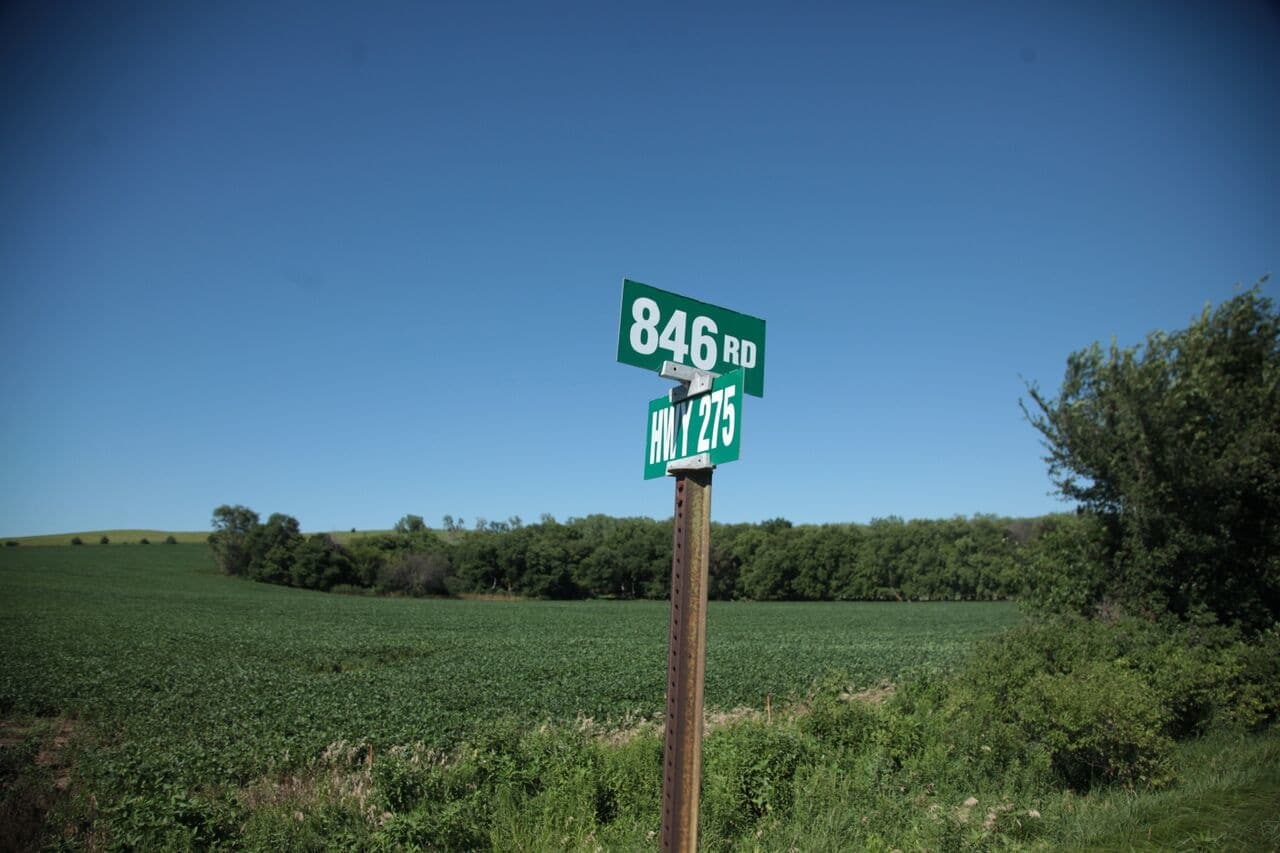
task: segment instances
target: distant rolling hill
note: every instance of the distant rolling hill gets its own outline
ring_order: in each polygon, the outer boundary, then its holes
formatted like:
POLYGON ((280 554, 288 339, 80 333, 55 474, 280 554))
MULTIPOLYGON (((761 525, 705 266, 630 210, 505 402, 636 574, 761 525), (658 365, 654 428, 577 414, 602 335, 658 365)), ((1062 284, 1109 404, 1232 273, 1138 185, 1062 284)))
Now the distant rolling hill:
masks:
MULTIPOLYGON (((172 531, 145 529, 117 529, 73 532, 32 536, 9 536, 0 538, 4 543, 15 542, 22 546, 67 546, 73 538, 79 537, 84 546, 98 546, 104 534, 108 539, 110 545, 140 544, 144 537, 151 544, 162 544, 171 535, 179 544, 198 544, 206 542, 211 531, 172 531)), ((344 543, 354 537, 388 532, 390 531, 334 531, 329 533, 334 539, 344 543)))

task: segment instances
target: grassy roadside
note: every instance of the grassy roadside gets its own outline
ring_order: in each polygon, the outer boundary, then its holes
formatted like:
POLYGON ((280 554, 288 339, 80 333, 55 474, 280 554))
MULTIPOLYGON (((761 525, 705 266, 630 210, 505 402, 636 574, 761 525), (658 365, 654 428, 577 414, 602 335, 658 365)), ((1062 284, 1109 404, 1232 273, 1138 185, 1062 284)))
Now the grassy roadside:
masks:
POLYGON ((1267 735, 1217 734, 1179 746, 1175 759, 1176 775, 1183 781, 1167 790, 1137 794, 1119 791, 1075 801, 1063 816, 1057 836, 1061 849, 1119 850, 1280 850, 1280 732, 1273 728, 1267 735))
MULTIPOLYGON (((229 844, 248 849, 357 849, 654 850, 661 811, 655 776, 661 760, 661 732, 650 722, 626 730, 592 725, 494 726, 458 750, 443 752, 411 745, 378 752, 369 743, 336 741, 304 766, 271 772, 238 785, 206 787, 197 793, 163 785, 138 801, 94 800, 88 787, 95 733, 75 719, 23 717, 0 725, 0 820, 5 841, 34 846, 58 836, 73 849, 106 843, 181 847, 229 844)), ((1027 779, 937 778, 926 784, 893 760, 897 711, 861 697, 852 717, 868 725, 852 748, 832 748, 830 718, 803 705, 766 717, 758 712, 708 721, 701 819, 702 849, 727 851, 958 850, 1280 850, 1280 729, 1251 734, 1220 732, 1176 746, 1170 759, 1177 781, 1158 789, 1106 787, 1086 792, 1046 788, 1027 779)))

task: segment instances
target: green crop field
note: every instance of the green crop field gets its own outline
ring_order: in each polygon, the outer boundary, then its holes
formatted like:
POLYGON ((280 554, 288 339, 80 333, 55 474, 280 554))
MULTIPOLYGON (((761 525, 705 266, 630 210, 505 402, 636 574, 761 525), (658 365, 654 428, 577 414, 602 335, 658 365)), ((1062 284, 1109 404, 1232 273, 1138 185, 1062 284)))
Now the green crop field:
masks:
MULTIPOLYGON (((220 576, 203 546, 181 545, 160 548, 16 548, 0 550, 0 640, 7 651, 0 666, 0 707, 7 713, 70 714, 124 735, 105 749, 139 768, 204 781, 241 779, 318 752, 335 740, 450 745, 477 728, 506 717, 531 722, 588 716, 600 721, 654 717, 662 709, 667 608, 662 602, 582 602, 421 600, 332 595, 259 584, 220 576)), ((871 684, 917 668, 945 666, 977 637, 1016 622, 1016 608, 1007 604, 760 604, 715 602, 710 608, 706 693, 708 708, 761 707, 770 693, 778 703, 799 695, 828 670, 846 671, 856 683, 871 684)))
MULTIPOLYGON (((96 756, 137 772, 195 782, 235 782, 313 756, 337 740, 448 746, 498 719, 536 722, 589 716, 601 722, 655 717, 663 707, 667 606, 660 602, 581 602, 420 600, 331 595, 258 584, 219 575, 204 545, 147 548, 11 548, 0 551, 0 709, 6 714, 69 714, 110 734, 96 756)), ((770 693, 778 704, 803 693, 814 679, 833 669, 847 672, 857 683, 871 684, 916 668, 945 666, 965 650, 973 638, 1016 622, 1016 608, 1006 604, 760 604, 716 602, 710 608, 706 696, 708 708, 761 707, 770 693)))
MULTIPOLYGON (((667 611, 665 602, 428 600, 323 594, 229 578, 216 571, 206 546, 0 548, 0 846, 17 849, 52 842, 78 850, 203 847, 520 849, 650 847, 656 825, 667 611)), ((849 726, 875 725, 861 764, 827 764, 811 749, 844 748, 821 740, 825 717, 813 720, 804 736, 782 718, 777 728, 723 724, 710 735, 708 829, 715 850, 748 842, 740 811, 763 821, 773 797, 798 797, 791 822, 770 823, 774 845, 840 849, 844 837, 871 843, 882 829, 903 841, 882 847, 933 846, 959 832, 980 848, 1025 831, 1057 838, 1068 848, 1087 836, 1102 846, 1142 829, 1122 809, 1126 792, 1074 804, 1024 780, 1010 789, 1026 816, 1042 809, 1044 826, 967 823, 962 812, 930 810, 934 793, 956 809, 972 790, 966 771, 919 780, 906 768, 904 746, 923 736, 900 710, 871 718, 850 709, 849 726), (868 806, 879 823, 843 824, 868 806), (811 762, 804 778, 787 776, 800 760, 811 762), (723 788, 728 777, 764 788, 723 788), (895 797, 910 785, 920 786, 908 801, 895 797)), ((858 688, 947 667, 967 654, 976 640, 1021 621, 1012 604, 711 603, 705 697, 710 710, 804 708, 816 680, 858 688)), ((1241 741, 1226 735, 1203 749, 1225 749, 1236 776, 1205 775, 1193 747, 1184 772, 1240 808, 1276 792, 1274 740, 1241 741)), ((1144 820, 1169 822, 1168 809, 1198 788, 1138 800, 1144 820)), ((1275 826, 1234 817, 1223 838, 1275 840, 1275 826)))

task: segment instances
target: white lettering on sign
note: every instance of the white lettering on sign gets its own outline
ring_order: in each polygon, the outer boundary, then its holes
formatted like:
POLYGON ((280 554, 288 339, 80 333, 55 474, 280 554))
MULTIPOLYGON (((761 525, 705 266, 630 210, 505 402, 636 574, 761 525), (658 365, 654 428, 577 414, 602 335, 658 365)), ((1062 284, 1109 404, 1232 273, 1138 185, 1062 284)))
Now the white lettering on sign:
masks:
POLYGON ((724 335, 724 357, 727 363, 735 364, 739 364, 739 346, 740 342, 737 337, 729 335, 724 335))
POLYGON ((733 443, 736 430, 736 406, 732 400, 737 391, 737 386, 727 386, 723 391, 724 418, 726 422, 722 428, 723 444, 728 445, 733 443))
POLYGON ((732 444, 735 439, 737 424, 736 386, 730 385, 676 405, 667 407, 652 413, 649 435, 649 464, 665 463, 732 444), (691 447, 690 436, 695 410, 699 422, 691 447))
POLYGON ((654 464, 670 461, 690 455, 688 448, 691 422, 689 403, 687 401, 652 413, 649 437, 649 463, 654 464))
POLYGON ((732 400, 737 390, 734 385, 717 390, 699 398, 699 413, 702 420, 696 452, 703 453, 719 448, 721 442, 726 445, 732 444, 736 427, 736 405, 732 400))
POLYGON ((650 297, 638 297, 633 301, 631 311, 633 322, 629 331, 630 345, 635 352, 642 355, 650 355, 661 349, 670 353, 670 360, 682 364, 690 362, 697 369, 710 371, 716 368, 722 352, 725 363, 750 369, 756 366, 758 348, 755 342, 727 334, 717 339, 718 327, 714 319, 700 315, 694 317, 691 323, 685 310, 675 310, 658 331, 662 319, 659 305, 650 297))
POLYGON ((679 404, 674 408, 678 411, 677 417, 680 421, 681 425, 682 438, 681 447, 681 457, 688 455, 689 431, 692 419, 689 416, 689 404, 687 401, 679 404))
POLYGON ((685 355, 688 351, 688 346, 685 342, 686 325, 687 315, 683 310, 676 310, 672 314, 663 330, 658 342, 658 347, 669 351, 672 355, 672 360, 683 363, 685 355))
POLYGON ((717 332, 717 326, 713 319, 703 316, 697 316, 692 324, 693 336, 693 343, 692 360, 695 367, 702 370, 712 370, 717 363, 717 342, 708 332, 713 333, 717 332))
POLYGON ((638 353, 646 355, 654 353, 658 346, 657 327, 660 311, 655 301, 647 297, 642 297, 635 300, 632 306, 632 314, 634 321, 630 330, 630 342, 633 349, 638 353))

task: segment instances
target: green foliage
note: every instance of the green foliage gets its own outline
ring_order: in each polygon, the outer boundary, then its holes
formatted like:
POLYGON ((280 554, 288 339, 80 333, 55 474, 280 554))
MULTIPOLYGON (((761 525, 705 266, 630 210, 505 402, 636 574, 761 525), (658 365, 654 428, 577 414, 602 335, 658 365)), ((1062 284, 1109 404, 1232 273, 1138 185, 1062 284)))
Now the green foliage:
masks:
POLYGON ((1235 650, 1239 666, 1235 679, 1234 701, 1218 711, 1219 719, 1228 725, 1258 731, 1280 720, 1280 625, 1235 650))
POLYGON ((70 539, 70 544, 74 546, 78 546, 83 545, 83 541, 81 537, 75 536, 70 539))
POLYGON ((1157 787, 1167 782, 1173 742, 1223 728, 1257 728, 1274 720, 1280 699, 1280 681, 1274 652, 1280 649, 1273 635, 1245 644, 1235 631, 1127 618, 1113 624, 1074 618, 1028 623, 994 641, 980 643, 971 661, 956 675, 944 707, 953 744, 974 766, 1033 769, 1043 763, 1067 785, 1085 789, 1098 782, 1157 787))
POLYGON ((1173 742, 1162 735, 1166 712, 1139 674, 1117 662, 1087 661, 1065 673, 1041 673, 1030 679, 1018 695, 1017 722, 1026 738, 1047 748, 1053 770, 1070 787, 1083 791, 1100 782, 1128 785, 1159 785, 1168 781, 1168 761, 1173 742))
POLYGON ((1058 613, 1092 615, 1106 596, 1106 537, 1104 528, 1095 515, 1060 515, 1043 520, 1039 534, 1026 548, 1026 590, 1022 600, 1031 608, 1045 615, 1058 613))
POLYGON ((225 568, 233 560, 244 567, 228 574, 240 574, 262 582, 326 591, 338 585, 357 583, 363 579, 351 554, 327 534, 302 535, 298 520, 283 513, 273 513, 265 523, 259 523, 257 514, 243 507, 232 508, 220 507, 215 513, 215 520, 221 515, 229 520, 209 537, 216 558, 225 568))
POLYGON ((139 545, 147 545, 151 544, 149 539, 146 537, 142 537, 139 541, 139 545))
POLYGON ((240 505, 233 506, 223 504, 213 511, 212 521, 213 531, 208 540, 216 561, 221 569, 228 575, 246 575, 254 556, 250 546, 250 538, 259 525, 259 515, 247 507, 240 505))
POLYGON ((768 724, 758 720, 745 720, 714 731, 703 743, 704 779, 701 814, 702 824, 709 836, 735 837, 744 835, 763 821, 785 818, 793 803, 794 780, 798 769, 813 758, 814 741, 792 727, 768 724))
POLYGON ((824 752, 835 753, 861 750, 869 741, 881 723, 874 704, 888 695, 887 689, 869 691, 867 695, 856 701, 847 691, 850 679, 845 672, 830 671, 815 683, 815 688, 804 703, 807 712, 796 720, 799 730, 818 744, 824 752))
POLYGON ((109 545, 110 541, 109 537, 105 535, 102 535, 99 540, 99 545, 109 545))
POLYGON ((1064 801, 1054 817, 1054 839, 1059 850, 1280 850, 1280 825, 1275 806, 1280 800, 1280 737, 1274 732, 1268 737, 1244 737, 1227 733, 1214 734, 1180 748, 1175 754, 1175 773, 1185 783, 1141 796, 1125 790, 1101 791, 1086 799, 1074 798, 1064 801))
MULTIPOLYGON (((482 522, 470 533, 448 515, 444 534, 435 534, 416 516, 404 516, 391 532, 350 538, 334 559, 351 565, 295 576, 293 569, 302 540, 297 520, 276 513, 264 524, 247 508, 220 507, 215 513, 216 531, 210 539, 221 564, 244 563, 238 574, 273 583, 328 590, 333 584, 316 577, 340 577, 339 583, 402 594, 501 593, 539 598, 667 598, 669 588, 672 521, 592 515, 560 523, 548 516, 536 525, 524 525, 517 516, 505 522, 482 522)), ((754 525, 712 525, 710 595, 714 599, 795 600, 1000 600, 1018 593, 1023 584, 1020 567, 1035 537, 1019 539, 1012 534, 1018 522, 986 516, 938 521, 876 520, 870 525, 796 526, 781 518, 754 525)))
POLYGON ((1061 493, 1098 519, 1102 550, 1090 594, 1096 604, 1104 596, 1135 612, 1171 613, 1193 620, 1202 611, 1252 632, 1263 631, 1280 619, 1280 497, 1280 312, 1258 285, 1199 315, 1184 331, 1151 333, 1142 347, 1093 346, 1070 355, 1059 396, 1051 398, 1029 387, 1034 410, 1027 418, 1044 437, 1050 471, 1061 493))
POLYGON ((163 541, 164 544, 169 545, 173 545, 177 544, 177 540, 175 536, 171 534, 168 534, 163 541))
POLYGON ((449 594, 448 581, 451 570, 447 559, 440 553, 408 553, 397 557, 394 561, 384 567, 378 584, 380 591, 415 596, 440 596, 449 594))
POLYGON ((393 529, 396 534, 414 534, 423 532, 427 530, 427 526, 424 520, 421 516, 409 514, 404 516, 395 524, 393 529))

